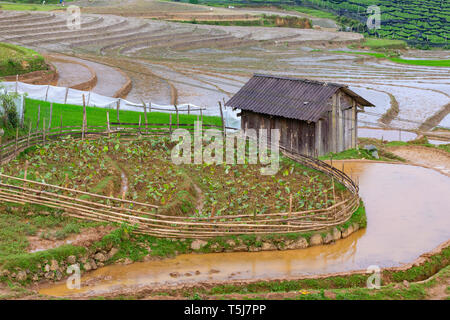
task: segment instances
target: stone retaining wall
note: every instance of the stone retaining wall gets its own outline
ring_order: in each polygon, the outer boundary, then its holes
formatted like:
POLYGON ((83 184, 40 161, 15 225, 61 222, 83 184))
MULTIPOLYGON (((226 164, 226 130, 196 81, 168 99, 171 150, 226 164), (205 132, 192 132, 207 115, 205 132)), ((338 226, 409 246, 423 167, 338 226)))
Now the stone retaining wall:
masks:
POLYGON ((359 223, 354 223, 342 231, 335 227, 330 231, 319 233, 314 233, 308 238, 300 236, 296 239, 281 237, 272 237, 268 238, 260 237, 256 237, 256 244, 252 245, 248 245, 241 240, 237 239, 232 239, 226 240, 225 245, 221 245, 218 241, 213 243, 203 240, 194 240, 191 244, 191 251, 196 252, 213 252, 217 253, 224 252, 256 252, 261 251, 288 250, 301 249, 313 246, 330 244, 340 239, 346 238, 353 233, 360 229, 359 223))

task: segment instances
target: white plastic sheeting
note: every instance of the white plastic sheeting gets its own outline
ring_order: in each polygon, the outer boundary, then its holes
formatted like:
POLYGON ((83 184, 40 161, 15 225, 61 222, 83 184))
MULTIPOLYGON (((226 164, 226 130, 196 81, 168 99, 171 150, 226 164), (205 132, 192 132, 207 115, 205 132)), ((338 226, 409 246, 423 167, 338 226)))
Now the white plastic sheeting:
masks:
MULTIPOLYGON (((14 103, 16 107, 16 109, 20 119, 22 119, 23 111, 24 99, 23 95, 19 95, 18 97, 14 99, 14 103)), ((8 90, 7 88, 4 89, 0 87, 0 93, 3 94, 4 94, 6 90, 7 94, 9 92, 13 92, 12 90, 8 90)), ((3 107, 1 103, 0 106, 0 112, 3 113, 3 107)))
MULTIPOLYGON (((27 94, 27 98, 63 104, 83 105, 83 94, 85 97, 85 102, 87 106, 116 109, 117 101, 120 100, 120 110, 126 110, 143 112, 143 108, 142 103, 136 103, 121 99, 103 96, 92 92, 78 90, 69 88, 46 85, 35 85, 18 82, 2 82, 1 84, 9 91, 16 91, 17 85, 17 92, 21 94, 27 94)), ((233 111, 230 107, 223 110, 226 127, 240 129, 240 119, 237 115, 237 111, 233 111)), ((151 108, 163 109, 156 111, 163 112, 174 113, 175 109, 174 105, 160 105, 152 103, 151 108)), ((203 108, 203 115, 220 116, 220 111, 218 107, 216 108, 203 108)), ((181 110, 187 110, 188 106, 193 110, 202 108, 193 104, 182 104, 176 106, 181 110)), ((199 111, 193 111, 193 113, 199 114, 199 111)))

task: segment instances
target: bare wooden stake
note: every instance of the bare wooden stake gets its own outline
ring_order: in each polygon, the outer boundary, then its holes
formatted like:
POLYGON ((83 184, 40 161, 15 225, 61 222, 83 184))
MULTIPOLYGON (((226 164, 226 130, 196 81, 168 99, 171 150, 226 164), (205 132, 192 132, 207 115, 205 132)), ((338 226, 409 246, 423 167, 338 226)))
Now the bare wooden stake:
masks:
MULTIPOLYGON (((148 123, 147 108, 145 102, 144 103, 144 117, 146 132, 148 135, 148 123)), ((149 102, 149 108, 151 108, 151 102, 149 102)))
POLYGON ((66 88, 64 103, 65 105, 67 102, 68 95, 69 89, 69 87, 66 88))
POLYGON ((38 112, 36 126, 36 131, 38 131, 40 119, 40 112, 41 108, 39 103, 38 108, 38 112))
POLYGON ((23 127, 24 125, 24 119, 26 104, 26 100, 27 99, 23 98, 23 102, 22 113, 20 122, 20 126, 23 127))
POLYGON ((172 133, 172 114, 169 114, 169 132, 172 133))
POLYGON ((190 105, 188 103, 188 115, 190 115, 190 105))
POLYGON ((43 144, 45 144, 46 138, 45 134, 46 134, 45 118, 43 118, 43 144))
POLYGON ((120 106, 120 97, 117 101, 116 105, 117 111, 117 122, 120 122, 119 112, 120 106))
POLYGON ((27 147, 31 146, 30 145, 30 139, 32 127, 32 124, 30 120, 29 122, 29 127, 27 141, 27 147))
POLYGON ((61 113, 60 120, 60 135, 62 135, 63 129, 63 116, 61 113))
POLYGON ((334 203, 332 204, 336 204, 336 199, 335 188, 334 177, 332 177, 332 181, 333 195, 334 203))
POLYGON ((139 122, 138 126, 139 134, 141 135, 142 134, 141 131, 141 115, 139 115, 139 122))
POLYGON ((215 206, 213 203, 211 210, 211 215, 209 216, 214 217, 215 215, 215 206))
MULTIPOLYGON (((289 208, 288 219, 292 218, 291 217, 292 211, 292 203, 293 197, 292 199, 292 194, 290 194, 289 199, 289 208)), ((290 221, 288 221, 288 225, 290 226, 290 221)), ((290 231, 290 227, 289 226, 288 231, 290 231)))
POLYGON ((24 180, 27 180, 27 171, 29 163, 27 159, 25 162, 24 175, 24 180))
POLYGON ((110 138, 110 130, 111 132, 110 127, 109 112, 108 110, 107 113, 107 128, 108 138, 110 138))
POLYGON ((222 105, 220 101, 218 102, 219 106, 220 112, 222 124, 223 133, 222 133, 224 137, 226 135, 225 126, 224 118, 223 114, 222 105))
POLYGON ((49 122, 49 126, 48 127, 50 132, 51 127, 52 119, 53 103, 50 103, 50 111, 49 122))
POLYGON ((85 97, 83 93, 82 97, 83 101, 83 115, 82 132, 82 139, 83 141, 85 137, 85 133, 87 122, 87 117, 86 110, 85 97))
POLYGON ((177 105, 175 104, 174 106, 176 111, 177 123, 177 128, 179 128, 179 111, 177 105))
POLYGON ((47 101, 48 97, 48 93, 50 85, 48 85, 46 90, 45 101, 47 101))
POLYGON ((18 147, 18 139, 19 131, 19 127, 16 127, 16 131, 15 142, 15 154, 17 153, 18 147))

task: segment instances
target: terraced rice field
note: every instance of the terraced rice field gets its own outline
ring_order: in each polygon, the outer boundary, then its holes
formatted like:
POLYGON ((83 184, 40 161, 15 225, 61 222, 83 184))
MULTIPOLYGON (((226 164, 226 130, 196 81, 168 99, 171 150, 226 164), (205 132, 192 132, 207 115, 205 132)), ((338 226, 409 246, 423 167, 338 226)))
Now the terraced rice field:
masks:
MULTIPOLYGON (((100 15, 92 13, 82 14, 82 30, 72 31, 65 28, 65 17, 59 13, 18 13, 4 12, 0 15, 10 21, 0 33, 0 41, 11 42, 50 52, 62 52, 121 69, 131 78, 133 86, 127 98, 133 101, 145 100, 160 104, 179 103, 190 103, 207 107, 209 114, 219 114, 217 102, 227 100, 246 82, 253 73, 268 73, 350 84, 350 88, 361 93, 377 106, 359 115, 360 126, 400 128, 404 130, 418 129, 425 121, 432 119, 431 127, 438 125, 449 126, 446 108, 449 103, 450 81, 447 68, 398 64, 374 57, 346 53, 346 45, 360 41, 362 35, 346 32, 303 29, 257 27, 233 27, 201 25, 137 18, 139 7, 143 15, 155 13, 151 5, 154 1, 147 3, 132 0, 123 5, 99 3, 83 11, 109 13, 100 15), (129 4, 136 4, 136 9, 130 9, 129 4), (340 53, 330 52, 334 50, 344 51, 340 53)), ((405 58, 448 59, 449 55, 447 51, 409 51, 404 54, 405 58)), ((115 78, 111 71, 98 72, 103 77, 115 78)), ((186 12, 196 12, 189 5, 186 12)), ((195 6, 197 11, 205 7, 195 6)), ((173 7, 179 4, 169 3, 173 7)), ((92 91, 100 90, 99 86, 92 91)))

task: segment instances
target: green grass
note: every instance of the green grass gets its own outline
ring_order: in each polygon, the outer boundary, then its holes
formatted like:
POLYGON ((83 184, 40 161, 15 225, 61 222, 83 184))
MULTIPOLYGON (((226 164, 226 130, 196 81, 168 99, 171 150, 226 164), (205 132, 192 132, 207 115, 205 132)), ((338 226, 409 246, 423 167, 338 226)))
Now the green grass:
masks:
POLYGON ((416 60, 404 59, 392 57, 388 59, 396 63, 403 64, 413 65, 422 66, 444 67, 450 67, 450 60, 416 60))
POLYGON ((57 5, 48 4, 44 5, 42 5, 40 0, 40 2, 34 3, 16 3, 0 2, 0 8, 1 10, 22 11, 49 11, 59 9, 61 9, 61 7, 57 5))
MULTIPOLYGON (((63 126, 82 126, 83 106, 53 103, 52 118, 52 127, 56 128, 60 127, 61 115, 63 126)), ((50 116, 50 103, 42 101, 30 99, 26 99, 25 123, 27 128, 30 121, 34 130, 36 127, 38 111, 38 107, 40 104, 40 117, 39 128, 41 128, 45 117, 47 127, 50 116)), ((86 107, 87 121, 88 126, 106 126, 107 122, 107 112, 109 112, 110 122, 117 122, 116 109, 110 109, 94 107, 86 107)), ((138 123, 140 115, 143 123, 144 119, 144 112, 120 110, 119 113, 120 122, 125 123, 138 123)), ((147 113, 148 123, 169 123, 169 113, 157 112, 147 113)), ((187 124, 193 124, 197 120, 197 115, 179 114, 180 123, 187 124)), ((204 124, 221 125, 221 121, 220 117, 214 116, 203 116, 204 124)), ((172 123, 176 125, 176 117, 172 113, 172 123)))
POLYGON ((365 55, 370 56, 381 59, 387 59, 393 62, 401 64, 416 65, 423 66, 446 67, 450 67, 450 60, 418 60, 404 59, 392 56, 388 56, 390 55, 385 53, 363 52, 354 51, 336 50, 331 50, 328 52, 341 53, 359 55, 365 55))
POLYGON ((350 48, 368 47, 371 50, 375 50, 375 51, 379 50, 400 49, 406 49, 407 45, 405 41, 401 40, 386 39, 372 38, 365 38, 365 40, 359 44, 351 45, 350 48))
POLYGON ((379 159, 377 159, 370 154, 367 150, 363 149, 365 143, 361 143, 358 149, 354 148, 352 149, 348 149, 338 153, 329 153, 326 155, 318 157, 322 160, 331 160, 331 159, 335 160, 356 159, 378 160, 379 161, 404 161, 404 160, 393 154, 389 152, 382 150, 382 148, 378 148, 379 159))
MULTIPOLYGON (((19 136, 28 134, 29 123, 31 122, 33 132, 38 128, 42 130, 44 119, 48 129, 50 114, 50 104, 51 103, 27 98, 25 101, 25 107, 24 126, 19 131, 19 136), (39 125, 37 125, 38 111, 40 105, 40 117, 39 125)), ((83 106, 53 103, 51 127, 54 129, 61 127, 61 115, 62 117, 62 126, 82 126, 83 106)), ((110 109, 94 107, 87 107, 86 110, 88 126, 106 126, 107 122, 107 113, 109 110, 110 118, 110 122, 117 122, 117 114, 116 109, 110 109)), ((144 122, 144 112, 120 110, 119 113, 120 122, 125 123, 138 123, 140 115, 142 123, 144 122)), ((147 114, 149 124, 169 123, 169 113, 159 112, 152 112, 147 114)), ((180 124, 193 124, 197 119, 197 114, 190 115, 179 113, 180 124)), ((220 117, 214 116, 203 116, 203 124, 220 126, 222 125, 220 117)), ((5 128, 5 133, 2 140, 4 142, 15 138, 16 130, 9 128, 5 128)), ((172 113, 172 124, 176 127, 176 116, 172 113)))
POLYGON ((29 245, 28 236, 37 236, 41 233, 56 239, 63 239, 72 234, 78 234, 85 228, 97 226, 101 224, 97 222, 89 222, 61 216, 60 212, 46 207, 33 205, 27 205, 23 206, 10 204, 3 204, 0 208, 0 264, 6 269, 18 267, 34 269, 33 263, 41 261, 45 257, 49 255, 57 257, 61 257, 73 251, 77 251, 80 249, 70 246, 66 246, 54 249, 33 253, 28 253, 27 249, 29 245), (31 211, 33 215, 28 215, 31 211))
POLYGON ((40 70, 46 70, 47 66, 43 57, 38 53, 30 49, 6 43, 0 43, 0 77, 8 76, 26 73, 35 71, 40 70))
POLYGON ((178 21, 180 20, 176 20, 176 22, 195 24, 215 25, 228 26, 252 26, 275 27, 281 27, 304 28, 311 28, 312 24, 310 20, 306 18, 296 17, 282 17, 274 15, 267 15, 263 14, 259 19, 251 20, 195 20, 197 19, 178 21))

